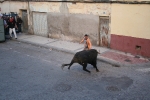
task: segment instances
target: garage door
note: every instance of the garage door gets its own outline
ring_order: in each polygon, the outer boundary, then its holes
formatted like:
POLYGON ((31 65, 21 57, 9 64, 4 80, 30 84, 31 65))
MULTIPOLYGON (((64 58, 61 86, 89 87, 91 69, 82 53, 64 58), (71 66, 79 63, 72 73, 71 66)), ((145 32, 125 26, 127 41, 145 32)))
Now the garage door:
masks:
POLYGON ((45 13, 34 12, 33 15, 33 24, 34 34, 37 35, 43 36, 47 37, 48 36, 47 29, 47 14, 45 13))

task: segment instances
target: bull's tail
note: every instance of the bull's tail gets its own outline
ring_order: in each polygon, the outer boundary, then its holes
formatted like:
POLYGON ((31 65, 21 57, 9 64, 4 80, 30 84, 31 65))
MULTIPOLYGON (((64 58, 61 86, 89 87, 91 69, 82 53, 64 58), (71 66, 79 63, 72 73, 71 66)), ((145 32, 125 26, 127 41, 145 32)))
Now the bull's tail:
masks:
POLYGON ((70 64, 62 64, 61 68, 63 69, 64 67, 69 65, 68 69, 70 69, 70 68, 74 62, 74 60, 72 60, 70 64))
POLYGON ((71 64, 62 64, 61 68, 63 69, 64 67, 69 65, 71 64))

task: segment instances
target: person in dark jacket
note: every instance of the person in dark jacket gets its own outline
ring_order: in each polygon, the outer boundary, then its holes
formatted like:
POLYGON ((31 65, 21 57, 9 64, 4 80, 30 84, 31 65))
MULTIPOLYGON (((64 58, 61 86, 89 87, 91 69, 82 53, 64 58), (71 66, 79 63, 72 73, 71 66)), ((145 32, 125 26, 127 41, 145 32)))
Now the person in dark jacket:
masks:
POLYGON ((17 28, 16 22, 14 18, 12 17, 11 16, 8 23, 9 27, 9 32, 11 39, 12 37, 12 30, 13 32, 16 40, 17 38, 15 27, 17 28))
POLYGON ((18 32, 21 33, 22 32, 21 29, 22 20, 18 15, 17 17, 17 22, 18 32))

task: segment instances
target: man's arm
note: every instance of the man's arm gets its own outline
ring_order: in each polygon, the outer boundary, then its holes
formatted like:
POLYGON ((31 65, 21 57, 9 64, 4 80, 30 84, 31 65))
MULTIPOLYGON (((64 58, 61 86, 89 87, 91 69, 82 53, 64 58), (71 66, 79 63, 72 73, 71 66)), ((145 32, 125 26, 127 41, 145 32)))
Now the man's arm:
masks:
POLYGON ((84 36, 83 38, 80 42, 81 44, 84 40, 84 36))

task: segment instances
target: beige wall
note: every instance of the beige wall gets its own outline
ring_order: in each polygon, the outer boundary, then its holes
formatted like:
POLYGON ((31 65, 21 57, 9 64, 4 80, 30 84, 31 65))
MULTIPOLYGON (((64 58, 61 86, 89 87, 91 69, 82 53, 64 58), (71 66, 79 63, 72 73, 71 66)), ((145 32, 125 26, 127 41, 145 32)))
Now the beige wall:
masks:
POLYGON ((141 38, 150 39, 150 5, 143 4, 145 5, 137 4, 112 4, 111 13, 111 34, 121 35, 134 37, 141 38))

